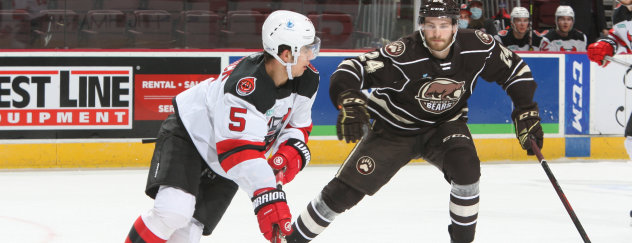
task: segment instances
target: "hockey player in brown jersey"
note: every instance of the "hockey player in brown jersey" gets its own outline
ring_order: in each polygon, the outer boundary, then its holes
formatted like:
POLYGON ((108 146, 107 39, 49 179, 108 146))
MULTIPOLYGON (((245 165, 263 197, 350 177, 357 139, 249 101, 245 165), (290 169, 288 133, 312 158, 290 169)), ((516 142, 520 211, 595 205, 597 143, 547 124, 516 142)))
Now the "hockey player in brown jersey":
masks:
MULTIPOLYGON (((480 163, 467 123, 467 101, 476 86, 478 77, 499 84, 512 99, 515 108, 511 115, 521 147, 531 155, 530 138, 534 138, 540 147, 544 144, 537 103, 532 100, 536 86, 529 68, 521 58, 495 40, 492 36, 481 31, 458 29, 457 22, 460 10, 453 0, 422 0, 419 12, 419 30, 377 50, 344 60, 332 75, 329 92, 332 102, 340 111, 337 123, 338 138, 350 142, 358 142, 336 175, 308 205, 292 225, 293 233, 285 238, 290 242, 309 242, 321 234, 337 216, 360 202, 365 195, 373 195, 395 175, 397 171, 413 159, 422 158, 437 167, 451 185, 449 211, 452 222, 448 228, 452 243, 473 242, 478 215, 480 163), (360 91, 369 88, 373 90, 368 98, 360 91), (374 121, 370 127, 366 127, 371 117, 374 121)), ((390 231, 389 226, 384 224, 384 230, 390 231)))

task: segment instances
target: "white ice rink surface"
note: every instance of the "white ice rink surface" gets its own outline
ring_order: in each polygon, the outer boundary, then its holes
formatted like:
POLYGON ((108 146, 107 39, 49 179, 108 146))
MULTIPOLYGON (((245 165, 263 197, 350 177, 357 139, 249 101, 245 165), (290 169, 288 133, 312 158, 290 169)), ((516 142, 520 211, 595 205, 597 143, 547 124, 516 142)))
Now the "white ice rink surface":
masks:
MULTIPOLYGON (((0 242, 19 243, 48 243, 123 242, 133 223, 140 214, 152 206, 153 201, 143 193, 148 169, 122 170, 102 170, 67 171, 53 170, 22 171, 0 170, 0 242)), ((423 164, 406 166, 384 187, 375 196, 367 197, 355 207, 339 216, 314 242, 363 242, 428 242, 448 243, 447 226, 450 222, 448 211, 450 186, 435 167, 423 164)), ((475 242, 493 243, 582 242, 581 238, 540 165, 535 162, 518 164, 482 164, 480 212, 475 242)), ((607 243, 632 242, 632 230, 629 213, 632 208, 632 162, 580 162, 576 163, 549 163, 553 172, 593 243, 607 243)), ((222 220, 211 236, 203 237, 201 242, 266 242, 260 233, 249 200, 243 191, 239 191, 222 220)), ((338 166, 316 167, 307 168, 298 175, 297 179, 285 187, 292 213, 295 219, 308 203, 336 173, 338 166)))

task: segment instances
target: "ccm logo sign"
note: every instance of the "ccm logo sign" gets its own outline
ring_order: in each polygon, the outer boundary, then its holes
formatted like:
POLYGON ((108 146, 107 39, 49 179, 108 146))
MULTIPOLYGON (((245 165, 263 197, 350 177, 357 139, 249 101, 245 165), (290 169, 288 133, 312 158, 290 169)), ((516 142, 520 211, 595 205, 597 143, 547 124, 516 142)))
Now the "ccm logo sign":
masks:
POLYGON ((132 129, 132 96, 133 92, 132 77, 132 67, 0 67, 0 130, 31 130, 54 129, 132 129))

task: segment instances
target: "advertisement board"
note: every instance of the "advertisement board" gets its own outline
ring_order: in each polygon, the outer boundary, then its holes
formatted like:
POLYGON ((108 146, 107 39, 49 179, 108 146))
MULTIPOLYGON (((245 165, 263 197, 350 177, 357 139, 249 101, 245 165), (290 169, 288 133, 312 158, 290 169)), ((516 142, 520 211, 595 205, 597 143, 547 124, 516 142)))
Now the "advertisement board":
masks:
POLYGON ((138 52, 47 52, 31 53, 19 52, 13 53, 5 52, 0 60, 0 132, 0 139, 50 139, 121 138, 147 138, 156 137, 161 123, 173 110, 171 100, 174 96, 206 79, 219 76, 222 56, 208 52, 204 53, 175 52, 171 53, 138 52))
MULTIPOLYGON (((632 78, 632 73, 627 73, 627 68, 612 62, 604 68, 599 66, 595 63, 591 62, 591 67, 590 94, 590 134, 599 135, 623 135, 625 126, 629 115, 632 110, 630 104, 626 105, 626 89, 624 81, 630 82, 632 78)), ((617 55, 614 57, 628 62, 632 61, 629 55, 617 55)))
POLYGON ((589 134, 590 108, 590 62, 585 54, 566 54, 565 97, 565 120, 565 134, 571 134, 575 135, 584 134, 589 134))
POLYGON ((133 93, 132 80, 132 67, 108 67, 36 66, 8 67, 0 67, 0 130, 82 129, 132 129, 132 116, 133 112, 131 98, 133 93))

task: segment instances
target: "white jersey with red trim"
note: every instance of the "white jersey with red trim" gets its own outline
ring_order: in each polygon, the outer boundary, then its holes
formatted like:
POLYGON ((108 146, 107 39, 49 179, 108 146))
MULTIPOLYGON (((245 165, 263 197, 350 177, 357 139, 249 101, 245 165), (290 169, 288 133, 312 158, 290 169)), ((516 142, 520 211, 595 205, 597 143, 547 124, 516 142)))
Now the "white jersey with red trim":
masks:
POLYGON ((561 36, 557 31, 553 30, 544 35, 540 47, 540 51, 554 51, 585 52, 587 47, 587 40, 585 34, 573 28, 569 32, 567 36, 561 36))
POLYGON ((316 96, 319 82, 319 74, 311 64, 307 67, 302 76, 289 80, 282 86, 277 88, 265 69, 264 55, 260 52, 243 58, 225 68, 223 72, 216 80, 210 79, 202 82, 196 86, 176 96, 174 100, 177 115, 182 122, 198 151, 214 172, 235 182, 252 197, 253 192, 261 188, 275 187, 276 183, 273 172, 266 159, 268 155, 276 152, 280 144, 291 138, 298 139, 306 143, 312 127, 311 108, 316 96))
POLYGON ((608 38, 613 40, 617 43, 614 45, 615 51, 614 49, 615 54, 626 53, 632 53, 632 36, 629 34, 632 30, 632 21, 626 20, 615 24, 609 32, 608 38))

